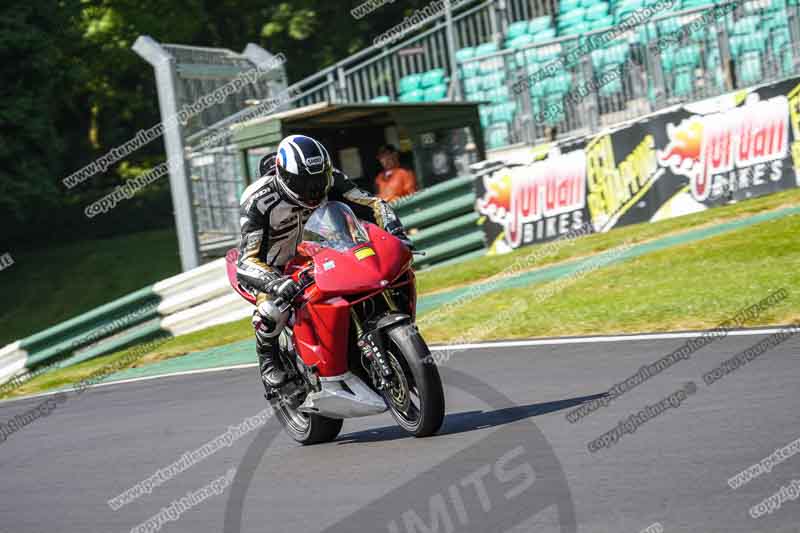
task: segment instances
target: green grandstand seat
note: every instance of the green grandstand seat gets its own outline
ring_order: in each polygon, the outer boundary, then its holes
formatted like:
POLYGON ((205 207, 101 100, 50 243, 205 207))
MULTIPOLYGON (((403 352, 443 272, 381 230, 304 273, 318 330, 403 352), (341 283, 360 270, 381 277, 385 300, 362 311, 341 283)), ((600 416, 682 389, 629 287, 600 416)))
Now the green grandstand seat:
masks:
POLYGON ((487 90, 485 92, 486 99, 494 103, 504 103, 510 101, 510 89, 506 86, 501 86, 493 89, 487 90))
POLYGON ((538 61, 538 52, 536 48, 531 47, 524 50, 520 51, 515 54, 516 60, 519 67, 526 65, 536 64, 538 61))
POLYGON ((784 75, 794 74, 795 72, 794 60, 791 48, 786 48, 783 52, 781 62, 781 67, 784 75))
POLYGON ((430 87, 425 90, 424 95, 424 100, 429 102, 443 100, 447 95, 448 87, 446 84, 442 83, 430 87))
POLYGON ((680 97, 691 95, 693 91, 693 84, 694 74, 691 69, 685 67, 677 70, 676 69, 674 82, 673 95, 680 97))
POLYGON ((599 88, 598 93, 601 97, 610 97, 622 93, 623 89, 622 79, 614 79, 604 84, 599 88))
POLYGON ((682 26, 677 18, 668 18, 657 22, 657 28, 659 36, 669 35, 681 30, 682 26))
POLYGON ((482 77, 471 77, 463 80, 464 92, 467 94, 471 94, 479 91, 483 88, 482 81, 482 77))
POLYGON ((591 21, 601 18, 608 16, 609 11, 609 7, 607 3, 598 3, 585 8, 585 12, 584 19, 591 21))
POLYGON ((497 52, 498 48, 496 44, 492 42, 493 43, 485 43, 480 45, 475 49, 475 53, 474 57, 478 57, 489 54, 497 52))
POLYGON ((730 38, 730 46, 731 52, 734 58, 748 52, 757 52, 764 53, 767 44, 764 32, 753 32, 752 34, 746 35, 736 35, 730 38))
POLYGON ((541 102, 539 98, 537 97, 533 97, 532 95, 531 100, 531 110, 534 116, 536 116, 541 110, 541 102))
POLYGON ((579 8, 581 4, 581 0, 559 0, 559 14, 565 13, 573 10, 579 8))
POLYGON ((440 68, 436 68, 422 73, 421 83, 420 84, 421 88, 427 88, 444 83, 445 81, 445 70, 440 68))
POLYGON ((462 64, 460 68, 462 74, 462 78, 466 79, 477 76, 479 75, 479 71, 480 61, 469 61, 462 64))
POLYGON ((591 52, 590 56, 593 68, 597 70, 601 69, 605 63, 605 53, 606 51, 602 49, 598 49, 591 52))
POLYGON ((718 47, 710 50, 706 56, 706 65, 709 69, 713 69, 717 68, 720 64, 721 60, 720 59, 720 53, 718 47))
POLYGON ((606 15, 606 16, 595 19, 591 21, 590 26, 590 30, 598 30, 611 27, 614 25, 614 17, 611 15, 606 15))
POLYGON ((606 49, 603 58, 605 64, 613 63, 614 64, 620 64, 624 63, 628 60, 630 53, 630 45, 627 43, 621 43, 612 46, 606 49))
POLYGON ((505 71, 505 63, 503 57, 495 57, 493 58, 487 59, 479 62, 478 70, 481 75, 503 71, 505 71))
POLYGON ((566 118, 565 116, 564 101, 562 95, 558 94, 553 94, 545 98, 542 103, 542 111, 545 112, 545 123, 548 125, 555 125, 561 122, 566 118))
POLYGON ((573 25, 584 21, 585 8, 576 8, 567 12, 559 15, 557 24, 559 28, 573 25))
POLYGON ((368 102, 373 103, 387 103, 391 102, 391 98, 389 96, 385 95, 381 95, 373 98, 368 102))
POLYGON ((790 33, 788 27, 784 28, 780 28, 772 33, 772 44, 773 50, 778 51, 782 50, 791 42, 791 38, 790 33))
POLYGON ((740 53, 754 52, 758 52, 762 53, 765 52, 767 41, 766 36, 763 32, 757 31, 753 33, 742 37, 740 53))
POLYGON ((640 3, 637 7, 630 3, 624 3, 626 4, 621 4, 616 7, 613 14, 616 23, 620 23, 627 18, 638 9, 642 8, 640 3))
POLYGON ((544 96, 546 86, 548 85, 548 81, 545 77, 545 79, 535 82, 531 83, 530 88, 530 93, 532 98, 540 98, 544 96))
POLYGON ((494 123, 502 122, 509 123, 513 122, 517 106, 516 102, 505 102, 507 103, 494 104, 491 108, 491 122, 494 123))
POLYGON ((546 46, 538 49, 537 52, 538 61, 541 63, 546 63, 551 61, 561 55, 561 48, 558 46, 546 46))
POLYGON ((679 48, 675 54, 675 63, 676 67, 683 67, 694 68, 700 65, 700 51, 698 45, 695 44, 679 48))
POLYGON ((527 34, 523 34, 507 42, 507 48, 520 48, 533 43, 534 41, 534 36, 527 34))
POLYGON ((486 130, 486 141, 488 149, 499 148, 508 145, 510 141, 510 137, 508 125, 509 124, 502 123, 493 125, 486 130))
POLYGON ((455 53, 455 58, 458 63, 462 63, 467 60, 475 57, 475 48, 471 47, 467 47, 457 50, 455 53))
POLYGON ((568 93, 572 85, 572 79, 570 73, 562 73, 541 81, 546 84, 544 90, 545 94, 557 94, 562 95, 568 93))
POLYGON ((527 34, 529 25, 529 21, 525 20, 515 22, 509 25, 506 32, 506 40, 512 40, 522 35, 527 34))
MULTIPOLYGON (((770 0, 765 8, 762 10, 767 13, 776 12, 785 12, 787 8, 787 0, 770 0)), ((763 2, 758 2, 750 4, 757 7, 763 2)))
POLYGON ((547 28, 540 31, 533 35, 534 39, 534 42, 539 43, 549 41, 555 38, 557 33, 555 28, 547 28))
POLYGON ((425 101, 425 91, 419 89, 415 89, 401 94, 398 99, 401 102, 421 102, 425 101))
POLYGON ((480 77, 481 83, 483 89, 492 89, 503 86, 505 85, 506 75, 506 70, 500 71, 485 75, 480 77))
POLYGON ((788 21, 784 18, 776 16, 762 20, 761 26, 761 30, 767 33, 778 31, 789 30, 788 21))
POLYGON ((552 27, 552 19, 548 16, 543 16, 532 19, 528 22, 528 26, 527 33, 534 35, 539 32, 552 27))
POLYGON ((465 100, 472 102, 476 102, 483 101, 487 100, 484 91, 476 91, 469 93, 465 93, 465 100))
POLYGON ((420 74, 412 74, 402 77, 399 81, 399 85, 398 89, 401 94, 408 93, 412 92, 419 88, 421 83, 422 77, 420 74))
POLYGON ((735 23, 732 30, 732 34, 737 35, 745 35, 750 34, 757 31, 760 21, 760 16, 749 16, 738 20, 735 23))
POLYGON ((674 69, 675 65, 675 56, 676 48, 665 48, 660 55, 662 68, 665 73, 669 73, 674 69))
POLYGON ((645 4, 644 0, 620 0, 615 3, 614 7, 615 13, 622 10, 626 10, 633 11, 642 8, 645 4))
POLYGON ((564 28, 561 32, 562 35, 579 35, 587 33, 591 30, 590 26, 586 22, 583 22, 564 28))
POLYGON ((490 123, 492 110, 490 105, 479 105, 479 111, 480 121, 484 129, 484 130, 488 127, 490 123))
POLYGON ((750 85, 758 83, 762 81, 762 67, 761 54, 754 52, 750 52, 741 56, 740 60, 739 77, 740 82, 747 85, 750 85))

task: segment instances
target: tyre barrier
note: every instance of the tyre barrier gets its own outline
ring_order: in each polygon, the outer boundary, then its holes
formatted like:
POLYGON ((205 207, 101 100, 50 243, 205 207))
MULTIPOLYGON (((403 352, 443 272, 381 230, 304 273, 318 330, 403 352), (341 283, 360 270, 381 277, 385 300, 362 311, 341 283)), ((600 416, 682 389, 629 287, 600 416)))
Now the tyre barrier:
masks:
POLYGON ((482 255, 485 249, 483 232, 478 223, 479 217, 475 211, 475 194, 473 185, 474 177, 470 175, 454 178, 393 202, 392 206, 400 218, 416 248, 427 255, 415 257, 415 267, 423 268, 470 256, 482 255))

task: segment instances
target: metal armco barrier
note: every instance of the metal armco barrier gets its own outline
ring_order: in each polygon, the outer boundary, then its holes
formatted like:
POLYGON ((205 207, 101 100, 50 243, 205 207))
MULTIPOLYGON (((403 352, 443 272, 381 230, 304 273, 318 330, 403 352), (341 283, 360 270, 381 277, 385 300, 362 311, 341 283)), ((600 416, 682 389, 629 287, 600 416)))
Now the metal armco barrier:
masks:
POLYGON ((192 332, 214 325, 237 320, 249 316, 252 307, 230 290, 226 276, 223 258, 141 289, 86 313, 8 345, 0 350, 0 384, 16 375, 42 367, 67 367, 112 352, 166 333, 173 336, 192 332))
POLYGON ((479 218, 475 211, 475 195, 472 183, 472 175, 458 177, 425 189, 411 196, 397 200, 392 204, 418 250, 426 252, 426 256, 418 256, 415 260, 415 267, 422 268, 455 258, 484 253, 483 230, 477 224, 479 218))

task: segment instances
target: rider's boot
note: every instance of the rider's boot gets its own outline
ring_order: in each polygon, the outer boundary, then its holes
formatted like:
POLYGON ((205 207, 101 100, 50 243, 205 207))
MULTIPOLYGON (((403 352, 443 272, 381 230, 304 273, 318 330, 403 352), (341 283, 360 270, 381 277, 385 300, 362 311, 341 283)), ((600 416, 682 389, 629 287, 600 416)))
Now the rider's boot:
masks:
POLYGON ((287 374, 281 367, 280 359, 278 355, 279 345, 277 337, 266 337, 262 328, 256 326, 256 345, 259 362, 260 373, 264 384, 268 391, 277 389, 287 381, 287 374))

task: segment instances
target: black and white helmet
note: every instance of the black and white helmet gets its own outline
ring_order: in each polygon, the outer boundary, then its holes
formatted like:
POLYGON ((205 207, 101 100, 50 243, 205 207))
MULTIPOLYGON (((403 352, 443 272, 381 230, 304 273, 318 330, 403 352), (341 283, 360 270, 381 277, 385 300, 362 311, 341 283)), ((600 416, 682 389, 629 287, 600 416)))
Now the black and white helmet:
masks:
POLYGON ((309 137, 301 135, 291 135, 282 140, 278 147, 276 165, 276 180, 286 199, 292 203, 307 208, 312 209, 320 205, 326 198, 333 184, 332 164, 328 152, 321 143, 309 137))

